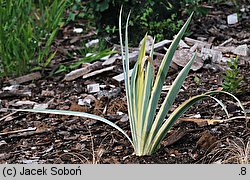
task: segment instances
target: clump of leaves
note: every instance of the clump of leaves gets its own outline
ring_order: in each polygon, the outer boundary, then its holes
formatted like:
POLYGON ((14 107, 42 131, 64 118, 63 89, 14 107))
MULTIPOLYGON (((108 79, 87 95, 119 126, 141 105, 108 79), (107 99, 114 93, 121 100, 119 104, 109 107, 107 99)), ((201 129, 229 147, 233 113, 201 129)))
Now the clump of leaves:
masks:
POLYGON ((238 94, 242 92, 242 88, 240 87, 241 81, 242 83, 243 78, 244 77, 240 76, 238 62, 239 58, 238 56, 235 58, 231 58, 229 59, 231 60, 227 61, 228 69, 226 69, 225 75, 222 77, 224 77, 224 81, 222 85, 223 89, 224 90, 231 93, 236 94, 238 94))

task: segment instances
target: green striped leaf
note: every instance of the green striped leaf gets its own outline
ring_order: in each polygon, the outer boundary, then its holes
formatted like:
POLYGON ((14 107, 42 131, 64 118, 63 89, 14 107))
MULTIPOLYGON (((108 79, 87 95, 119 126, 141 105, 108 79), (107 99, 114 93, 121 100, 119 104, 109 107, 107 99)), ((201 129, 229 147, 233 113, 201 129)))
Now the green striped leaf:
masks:
POLYGON ((100 121, 105 123, 113 127, 122 133, 131 143, 133 146, 133 142, 124 130, 123 130, 118 126, 110 121, 102 117, 95 115, 87 113, 81 112, 72 111, 66 110, 61 110, 43 109, 17 109, 17 111, 27 112, 38 113, 55 114, 59 115, 76 116, 81 117, 88 118, 100 121))

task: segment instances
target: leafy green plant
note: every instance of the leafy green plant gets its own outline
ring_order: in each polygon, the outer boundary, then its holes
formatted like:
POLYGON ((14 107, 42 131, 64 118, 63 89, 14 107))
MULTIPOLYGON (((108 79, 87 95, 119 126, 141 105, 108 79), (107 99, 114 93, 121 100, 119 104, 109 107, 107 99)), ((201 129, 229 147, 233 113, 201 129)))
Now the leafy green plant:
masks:
POLYGON ((123 44, 121 21, 122 9, 120 13, 119 25, 122 59, 124 74, 126 93, 130 127, 132 138, 122 129, 110 121, 101 117, 94 115, 80 112, 56 110, 36 109, 17 110, 20 111, 68 115, 72 115, 99 120, 108 124, 115 128, 125 135, 131 143, 137 156, 150 155, 156 151, 160 147, 160 143, 167 134, 169 130, 177 120, 180 117, 195 103, 205 98, 211 98, 221 105, 228 116, 228 113, 223 103, 213 95, 221 93, 231 96, 238 102, 242 110, 245 112, 243 107, 238 99, 233 95, 227 92, 221 91, 213 91, 198 95, 191 98, 183 103, 173 111, 169 117, 165 120, 165 118, 170 110, 179 91, 195 59, 196 55, 194 55, 184 68, 181 71, 174 81, 158 112, 156 110, 160 98, 161 92, 170 64, 176 49, 191 19, 191 15, 173 41, 164 57, 155 78, 154 77, 153 54, 154 45, 152 48, 149 56, 146 55, 146 42, 147 34, 144 38, 140 50, 138 60, 135 65, 130 79, 129 72, 129 59, 128 36, 128 27, 129 17, 127 20, 125 32, 125 47, 123 44))
POLYGON ((67 72, 71 70, 73 70, 80 66, 83 63, 89 63, 94 61, 99 60, 104 57, 112 54, 116 53, 116 51, 112 51, 108 49, 106 49, 100 52, 95 54, 95 53, 85 57, 76 62, 69 65, 70 66, 60 65, 59 67, 55 72, 55 74, 58 74, 63 72, 67 72))
POLYGON ((204 1, 201 0, 182 0, 181 2, 183 11, 187 12, 189 14, 192 12, 196 12, 194 13, 198 16, 206 15, 208 13, 209 9, 206 7, 202 6, 202 2, 204 1))
POLYGON ((102 12, 108 9, 109 7, 110 0, 94 0, 89 2, 90 8, 91 6, 94 10, 94 11, 98 12, 102 12))
MULTIPOLYGON (((119 39, 119 34, 117 26, 118 19, 116 15, 119 11, 119 7, 122 5, 126 10, 130 9, 134 13, 131 15, 130 26, 134 33, 129 34, 131 40, 130 44, 137 46, 140 41, 142 36, 147 32, 151 35, 155 35, 157 41, 163 40, 165 38, 170 38, 177 33, 180 29, 182 25, 182 21, 180 19, 180 2, 172 0, 168 1, 162 0, 147 0, 143 1, 139 0, 108 0, 102 1, 98 0, 94 0, 89 2, 89 9, 93 11, 95 15, 96 25, 98 33, 102 35, 107 35, 115 38, 111 39, 116 43, 119 39)), ((127 19, 124 15, 121 19, 127 19)), ((125 26, 122 27, 125 28, 125 26)))
MULTIPOLYGON (((157 41, 163 40, 166 36, 171 36, 179 31, 182 25, 182 20, 178 20, 177 18, 178 18, 176 13, 172 13, 169 17, 161 19, 159 18, 153 18, 155 14, 153 8, 149 7, 141 14, 139 15, 135 18, 135 21, 139 20, 140 24, 139 28, 140 27, 144 27, 150 35, 151 34, 155 34, 156 41, 157 41)), ((163 2, 160 3, 165 7, 166 11, 172 11, 174 7, 173 6, 171 3, 163 4, 163 2)), ((156 3, 152 2, 150 3, 153 5, 156 3)))
POLYGON ((17 1, 13 0, 0 0, 0 63, 0 76, 19 76, 29 72, 30 71, 40 69, 48 65, 52 58, 55 56, 55 52, 50 52, 50 47, 57 33, 62 15, 65 9, 65 1, 59 0, 52 1, 48 0, 40 0, 36 3, 29 0, 21 0, 17 1))
POLYGON ((235 94, 239 94, 242 90, 240 87, 240 85, 243 79, 244 78, 240 76, 239 72, 238 61, 239 57, 238 56, 235 58, 231 58, 229 59, 231 60, 227 61, 228 69, 226 69, 224 77, 224 81, 222 85, 223 89, 224 90, 231 93, 235 94))
POLYGON ((67 0, 66 7, 67 5, 68 12, 67 16, 66 23, 68 23, 72 21, 74 22, 75 21, 79 18, 87 19, 86 23, 88 24, 85 26, 89 26, 94 18, 92 10, 91 12, 87 5, 89 3, 81 0, 67 0))

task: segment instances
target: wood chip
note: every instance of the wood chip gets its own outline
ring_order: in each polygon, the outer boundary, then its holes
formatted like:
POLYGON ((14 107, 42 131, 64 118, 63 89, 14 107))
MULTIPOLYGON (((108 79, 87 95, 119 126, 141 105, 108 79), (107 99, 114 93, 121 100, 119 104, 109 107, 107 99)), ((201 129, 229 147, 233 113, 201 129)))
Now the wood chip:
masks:
POLYGON ((201 133, 201 136, 197 142, 196 145, 197 148, 202 148, 202 149, 210 151, 212 149, 216 146, 217 138, 211 134, 208 130, 205 130, 205 131, 201 133))
POLYGON ((194 118, 179 118, 179 121, 192 122, 196 123, 199 127, 203 127, 209 125, 213 125, 217 123, 221 123, 225 121, 223 120, 208 119, 194 118))
POLYGON ((65 75, 64 81, 71 81, 80 77, 90 72, 92 70, 89 68, 90 64, 88 63, 84 63, 84 65, 85 67, 71 71, 71 72, 65 75))
POLYGON ((122 59, 121 56, 120 56, 117 54, 112 57, 106 60, 102 63, 102 66, 108 66, 114 64, 117 59, 122 59))
POLYGON ((161 41, 155 44, 154 46, 154 50, 157 50, 155 51, 162 49, 163 49, 164 46, 169 44, 173 41, 171 40, 164 40, 162 41, 161 41))
POLYGON ((213 45, 206 42, 201 41, 186 37, 183 39, 185 40, 187 44, 192 45, 198 44, 197 45, 197 47, 200 49, 204 47, 209 48, 213 45))
POLYGON ((89 73, 90 72, 95 70, 100 69, 103 67, 102 64, 102 62, 98 61, 92 64, 88 63, 83 63, 82 65, 83 67, 79 69, 71 71, 71 72, 66 75, 65 76, 64 81, 71 81, 80 77, 84 75, 89 73))
POLYGON ((166 139, 163 140, 161 144, 164 146, 169 146, 173 144, 178 141, 186 135, 191 132, 198 130, 199 129, 192 129, 178 128, 178 129, 172 132, 168 135, 166 139))
POLYGON ((116 66, 113 66, 109 67, 98 70, 92 72, 84 75, 82 78, 84 79, 97 75, 102 73, 105 72, 113 70, 116 66))
POLYGON ((9 83, 13 85, 14 84, 20 84, 30 81, 40 79, 42 77, 40 72, 36 72, 34 73, 33 73, 23 76, 13 79, 9 80, 9 83))
POLYGON ((13 112, 1 118, 0 117, 0 121, 2 121, 9 117, 10 117, 18 112, 16 111, 14 112, 13 112))
MULTIPOLYGON (((179 50, 176 50, 176 51, 173 58, 173 62, 177 64, 179 66, 184 67, 191 59, 193 55, 193 53, 188 49, 183 49, 179 50)), ((201 59, 202 58, 197 57, 194 62, 191 68, 194 71, 196 71, 203 67, 203 63, 201 59)))
POLYGON ((225 46, 213 46, 212 49, 214 50, 221 51, 221 53, 229 53, 230 51, 232 54, 235 49, 235 47, 233 46, 223 47, 225 46))
MULTIPOLYGON (((118 75, 111 78, 118 82, 122 82, 124 79, 124 73, 122 73, 118 75)), ((133 69, 129 70, 129 77, 130 77, 133 71, 133 69)))
POLYGON ((203 60, 206 60, 211 58, 212 60, 212 62, 216 62, 218 63, 222 61, 222 58, 223 56, 221 51, 207 48, 202 48, 201 51, 201 56, 203 60))

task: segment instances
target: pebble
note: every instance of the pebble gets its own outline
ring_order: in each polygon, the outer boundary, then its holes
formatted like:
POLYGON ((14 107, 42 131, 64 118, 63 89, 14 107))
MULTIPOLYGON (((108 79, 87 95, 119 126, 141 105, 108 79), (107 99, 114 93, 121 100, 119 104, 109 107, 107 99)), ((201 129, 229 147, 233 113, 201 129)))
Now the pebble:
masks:
POLYGON ((119 120, 122 122, 127 122, 129 119, 128 115, 126 114, 119 120))
POLYGON ((78 33, 82 33, 83 31, 83 29, 81 28, 75 28, 74 26, 73 32, 78 33))
POLYGON ((89 84, 91 85, 87 85, 88 94, 89 93, 95 93, 100 91, 100 87, 99 84, 89 84))
POLYGON ((38 162, 38 159, 34 160, 22 160, 23 164, 38 164, 37 160, 38 162))
POLYGON ((238 23, 238 17, 237 13, 234 13, 227 16, 227 22, 230 26, 231 25, 238 23))

